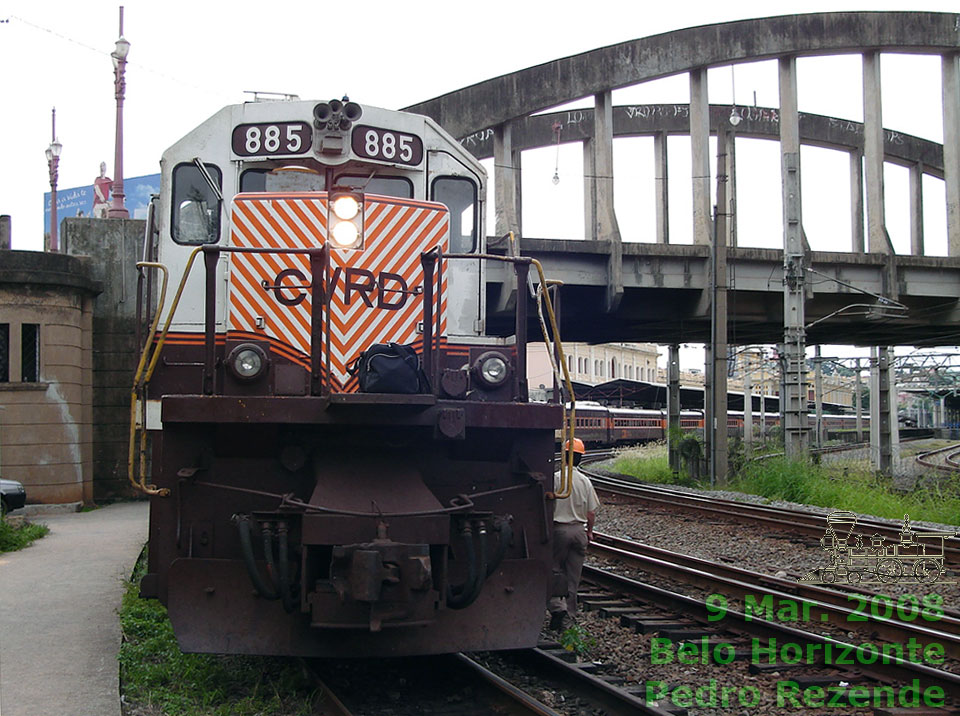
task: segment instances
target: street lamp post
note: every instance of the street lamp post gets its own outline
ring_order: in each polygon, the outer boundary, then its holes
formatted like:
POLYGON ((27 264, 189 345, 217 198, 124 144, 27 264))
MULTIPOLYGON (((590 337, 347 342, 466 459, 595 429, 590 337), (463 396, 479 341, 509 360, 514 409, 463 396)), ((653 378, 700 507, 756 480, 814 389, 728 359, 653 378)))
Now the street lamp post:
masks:
POLYGON ((51 189, 50 234, 49 250, 53 252, 59 252, 58 236, 57 197, 58 165, 62 146, 57 140, 55 126, 55 107, 52 111, 52 142, 45 151, 48 164, 49 178, 51 189))
POLYGON ((111 205, 107 214, 108 218, 128 218, 129 214, 124 204, 123 169, 123 105, 125 90, 125 66, 130 44, 123 36, 123 8, 120 7, 120 36, 116 42, 114 51, 111 55, 114 64, 115 80, 116 115, 115 156, 114 176, 111 205))

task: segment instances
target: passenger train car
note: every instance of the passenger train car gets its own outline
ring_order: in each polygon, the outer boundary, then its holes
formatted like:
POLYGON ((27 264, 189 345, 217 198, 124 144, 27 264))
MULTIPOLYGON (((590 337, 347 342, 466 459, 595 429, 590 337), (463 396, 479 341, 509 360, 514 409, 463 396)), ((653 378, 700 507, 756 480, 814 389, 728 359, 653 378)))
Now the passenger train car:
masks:
MULTIPOLYGON (((526 302, 518 301, 515 336, 494 339, 485 335, 484 276, 487 266, 484 225, 485 170, 430 118, 344 101, 255 102, 226 107, 173 144, 161 157, 162 190, 151 206, 142 268, 144 309, 152 319, 131 400, 131 479, 151 495, 148 568, 140 593, 166 603, 180 647, 185 651, 316 656, 386 656, 535 646, 550 586, 554 433, 563 416, 563 405, 528 402, 526 379, 526 302)), ((523 286, 531 260, 509 258, 523 286)))
MULTIPOLYGON (((592 447, 623 445, 644 442, 665 440, 668 432, 668 415, 667 410, 622 408, 604 406, 595 402, 582 401, 576 404, 575 419, 577 436, 592 447)), ((829 436, 854 438, 856 434, 856 415, 823 415, 823 422, 829 436)), ((704 431, 704 411, 686 410, 680 414, 680 428, 685 432, 704 431)), ((744 413, 740 411, 728 411, 728 430, 730 437, 744 434, 744 413)), ((780 425, 779 413, 766 413, 764 433, 780 425)), ((755 435, 761 435, 761 415, 755 411, 752 416, 755 435)), ((863 416, 862 423, 864 438, 868 434, 870 422, 868 416, 863 416)), ((811 426, 815 424, 815 416, 811 415, 807 417, 811 426)), ((556 436, 557 445, 563 440, 559 430, 556 436)))

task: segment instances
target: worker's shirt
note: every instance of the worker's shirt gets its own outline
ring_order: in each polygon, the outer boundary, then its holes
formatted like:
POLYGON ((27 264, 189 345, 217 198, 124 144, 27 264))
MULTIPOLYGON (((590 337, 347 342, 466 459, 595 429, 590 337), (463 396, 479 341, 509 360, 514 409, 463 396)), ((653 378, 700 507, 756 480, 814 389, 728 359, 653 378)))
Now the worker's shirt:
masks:
MULTIPOLYGON (((578 468, 574 467, 572 473, 572 490, 569 497, 555 500, 554 522, 569 524, 578 523, 586 525, 588 513, 596 511, 600 504, 595 490, 591 482, 578 468)), ((561 487, 561 474, 558 470, 554 476, 554 491, 559 491, 561 487)))

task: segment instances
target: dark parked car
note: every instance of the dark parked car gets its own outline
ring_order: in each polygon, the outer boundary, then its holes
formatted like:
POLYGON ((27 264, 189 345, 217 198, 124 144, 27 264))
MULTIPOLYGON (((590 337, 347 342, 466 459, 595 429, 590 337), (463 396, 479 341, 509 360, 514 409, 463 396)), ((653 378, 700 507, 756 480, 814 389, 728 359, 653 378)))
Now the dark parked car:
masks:
POLYGON ((0 479, 0 514, 5 515, 8 511, 18 509, 24 506, 26 499, 26 492, 22 484, 17 481, 6 479, 0 479))

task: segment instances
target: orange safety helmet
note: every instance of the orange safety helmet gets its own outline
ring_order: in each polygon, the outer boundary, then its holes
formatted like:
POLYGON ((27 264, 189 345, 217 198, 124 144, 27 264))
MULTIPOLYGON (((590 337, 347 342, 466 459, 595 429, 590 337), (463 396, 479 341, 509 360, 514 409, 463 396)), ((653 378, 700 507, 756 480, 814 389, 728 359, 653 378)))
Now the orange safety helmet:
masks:
MULTIPOLYGON (((582 440, 578 438, 574 438, 573 441, 572 450, 574 453, 585 454, 585 446, 582 440)), ((567 440, 564 445, 565 450, 570 450, 570 442, 571 441, 567 440)))

